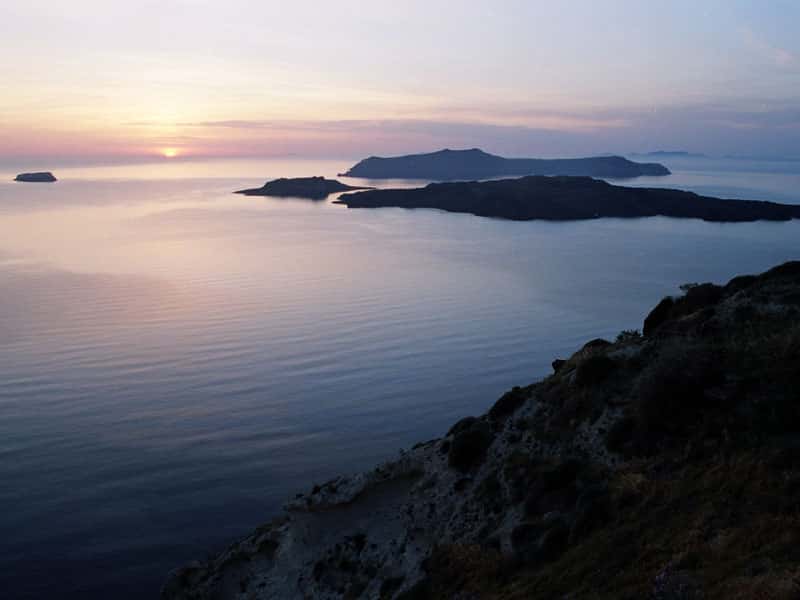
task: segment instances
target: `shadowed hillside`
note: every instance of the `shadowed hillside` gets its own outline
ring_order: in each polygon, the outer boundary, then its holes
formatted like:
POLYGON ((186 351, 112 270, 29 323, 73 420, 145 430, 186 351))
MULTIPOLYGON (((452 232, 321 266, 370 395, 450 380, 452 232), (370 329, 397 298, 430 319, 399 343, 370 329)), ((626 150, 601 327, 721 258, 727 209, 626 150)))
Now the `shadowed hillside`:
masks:
POLYGON ((615 341, 591 340, 568 359, 553 361, 554 374, 541 381, 507 392, 482 416, 461 418, 442 438, 424 442, 369 472, 326 482, 288 502, 286 513, 212 559, 175 570, 163 591, 163 598, 391 598, 395 599, 482 598, 652 598, 657 599, 798 598, 800 586, 800 262, 790 262, 757 276, 736 277, 725 285, 687 284, 681 297, 664 299, 645 319, 642 331, 623 331, 615 341))

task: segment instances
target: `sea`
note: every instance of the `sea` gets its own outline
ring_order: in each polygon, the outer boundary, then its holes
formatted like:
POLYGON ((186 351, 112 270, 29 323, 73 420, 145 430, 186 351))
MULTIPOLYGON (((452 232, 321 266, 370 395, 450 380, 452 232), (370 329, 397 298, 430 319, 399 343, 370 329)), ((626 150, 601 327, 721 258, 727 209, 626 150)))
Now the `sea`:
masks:
MULTIPOLYGON (((737 274, 756 273, 800 255, 800 221, 725 224, 667 218, 603 219, 575 222, 514 222, 430 210, 350 209, 327 200, 251 197, 231 193, 281 176, 337 175, 354 161, 295 159, 165 160, 130 165, 62 166, 56 184, 23 184, 10 181, 21 168, 0 165, 0 597, 12 599, 69 598, 88 600, 156 598, 169 570, 189 561, 207 558, 277 514, 287 498, 338 475, 357 472, 397 455, 401 448, 442 435, 459 417, 484 413, 505 390, 547 376, 553 359, 567 357, 588 340, 638 328, 653 305, 688 282, 724 282, 737 274)), ((660 158, 674 174, 614 182, 629 185, 671 187, 712 195, 800 204, 800 162, 692 157, 660 158)), ((416 185, 425 182, 344 180, 379 187, 416 185)))

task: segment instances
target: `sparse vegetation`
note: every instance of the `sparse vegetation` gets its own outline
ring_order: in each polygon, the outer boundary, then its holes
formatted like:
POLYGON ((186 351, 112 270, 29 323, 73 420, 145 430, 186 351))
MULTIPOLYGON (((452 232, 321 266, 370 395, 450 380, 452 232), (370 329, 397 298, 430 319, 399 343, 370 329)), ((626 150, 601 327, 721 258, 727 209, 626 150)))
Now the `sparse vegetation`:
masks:
POLYGON ((478 463, 483 460, 487 450, 493 440, 493 435, 490 428, 485 422, 476 420, 467 427, 457 432, 452 439, 448 454, 448 461, 451 467, 464 471, 468 470, 478 463))
POLYGON ((800 430, 800 313, 792 308, 790 288, 800 289, 800 268, 781 268, 758 277, 737 278, 724 288, 701 283, 684 286, 685 296, 665 299, 649 317, 648 338, 627 330, 617 337, 616 346, 636 346, 636 357, 616 363, 602 349, 585 347, 572 359, 561 362, 550 383, 541 384, 555 413, 541 432, 558 425, 565 434, 589 413, 575 410, 576 403, 606 403, 622 396, 624 409, 605 431, 604 447, 629 459, 593 485, 561 463, 543 462, 520 451, 510 454, 502 474, 512 491, 511 503, 524 496, 526 521, 515 528, 511 537, 518 558, 499 555, 491 571, 458 569, 461 553, 439 547, 437 556, 447 556, 447 570, 430 569, 423 598, 450 597, 458 590, 469 590, 473 597, 505 599, 542 598, 758 598, 793 599, 800 596, 800 442, 795 438, 800 430), (552 513, 558 525, 551 534, 540 515, 552 513), (463 573, 457 588, 447 583, 446 576, 455 571, 463 573), (736 293, 736 301, 721 309, 719 303, 736 293), (563 536, 564 515, 569 515, 569 536, 563 536), (783 304, 760 309, 778 296, 783 304), (540 551, 545 539, 549 551, 546 561, 540 551), (562 382, 574 371, 574 387, 562 382))
POLYGON ((639 342, 642 337, 641 332, 637 329, 633 329, 629 330, 624 330, 620 332, 617 336, 615 340, 617 344, 623 344, 631 342, 639 342))
POLYGON ((601 383, 613 372, 617 365, 616 362, 605 354, 596 354, 588 357, 579 363, 575 372, 575 383, 579 386, 583 387, 595 385, 601 383))
MULTIPOLYGON (((800 597, 800 308, 800 263, 792 263, 754 277, 738 277, 724 287, 708 284, 685 285, 685 296, 663 300, 647 318, 644 337, 636 331, 623 331, 614 342, 591 340, 541 382, 505 393, 485 416, 460 419, 442 441, 416 447, 437 465, 418 497, 405 496, 402 506, 412 523, 417 514, 431 516, 422 522, 435 539, 420 562, 424 575, 411 581, 389 571, 379 576, 365 567, 366 537, 351 536, 333 546, 313 570, 314 581, 351 599, 363 594, 396 600, 573 598, 728 599, 794 599, 800 597)), ((233 551, 215 567, 233 569, 252 564, 241 551, 233 551)), ((185 573, 175 586, 189 586, 209 580, 203 571, 185 573)), ((262 530, 261 560, 279 548, 262 530)))

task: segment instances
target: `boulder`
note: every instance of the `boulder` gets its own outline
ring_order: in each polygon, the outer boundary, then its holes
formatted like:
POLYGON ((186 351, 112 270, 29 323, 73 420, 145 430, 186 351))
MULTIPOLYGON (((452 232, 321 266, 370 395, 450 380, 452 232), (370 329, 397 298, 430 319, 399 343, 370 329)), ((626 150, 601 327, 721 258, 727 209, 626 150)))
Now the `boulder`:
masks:
POLYGON ((538 544, 538 558, 544 562, 548 562, 557 559, 567 548, 569 536, 569 529, 563 519, 559 518, 554 520, 547 530, 542 536, 538 544))
POLYGON ((652 336, 659 327, 669 319, 671 311, 674 306, 675 302, 672 297, 669 296, 662 299, 656 307, 645 318, 642 331, 644 336, 652 336))
POLYGON ((515 412, 525 401, 529 395, 521 388, 516 386, 501 396, 490 409, 488 413, 489 417, 493 420, 498 420, 515 412))

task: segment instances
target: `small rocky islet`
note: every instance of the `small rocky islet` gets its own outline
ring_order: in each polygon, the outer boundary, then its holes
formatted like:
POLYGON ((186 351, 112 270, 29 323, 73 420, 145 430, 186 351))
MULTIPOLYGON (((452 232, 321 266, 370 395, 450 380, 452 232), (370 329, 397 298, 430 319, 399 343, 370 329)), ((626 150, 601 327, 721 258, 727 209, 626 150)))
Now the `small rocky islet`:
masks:
POLYGON ((31 172, 27 173, 21 173, 17 175, 14 180, 18 182, 39 183, 49 183, 57 181, 56 177, 50 172, 31 172))
POLYGON ((687 284, 682 295, 663 299, 644 320, 642 331, 622 331, 614 341, 593 339, 568 358, 553 361, 553 374, 535 383, 507 391, 484 415, 459 419, 443 437, 421 443, 370 471, 321 484, 289 501, 284 513, 216 556, 175 570, 163 588, 162 599, 357 599, 429 600, 443 598, 650 598, 654 599, 797 598, 800 532, 800 262, 788 262, 759 275, 737 277, 725 284, 687 284))
POLYGON ((365 187, 353 186, 319 176, 313 177, 291 178, 281 178, 269 181, 259 188, 255 188, 240 190, 233 193, 253 196, 295 197, 313 199, 323 199, 332 194, 347 191, 370 189, 365 187))

